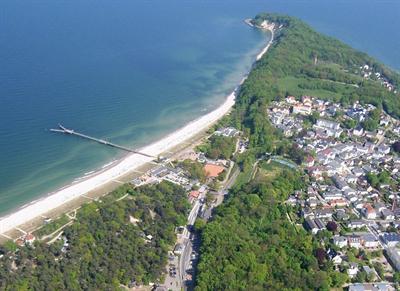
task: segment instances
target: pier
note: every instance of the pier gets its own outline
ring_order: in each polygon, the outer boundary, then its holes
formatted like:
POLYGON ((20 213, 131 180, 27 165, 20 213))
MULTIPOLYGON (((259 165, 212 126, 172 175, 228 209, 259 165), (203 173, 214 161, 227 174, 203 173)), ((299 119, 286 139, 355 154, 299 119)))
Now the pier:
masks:
POLYGON ((94 141, 98 143, 116 148, 129 152, 145 156, 154 159, 157 158, 148 154, 137 151, 123 146, 112 143, 103 139, 99 139, 94 137, 83 134, 72 129, 69 129, 60 124, 58 129, 50 129, 50 131, 55 132, 73 135, 86 139, 94 141))

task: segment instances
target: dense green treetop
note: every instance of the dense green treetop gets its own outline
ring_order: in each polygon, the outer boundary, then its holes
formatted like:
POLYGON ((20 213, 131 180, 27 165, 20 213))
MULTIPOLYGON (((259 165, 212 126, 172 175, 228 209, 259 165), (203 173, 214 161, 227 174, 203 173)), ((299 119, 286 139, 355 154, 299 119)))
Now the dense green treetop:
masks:
MULTIPOLYGON (((272 14, 260 14, 254 19, 254 23, 260 25, 265 19, 276 24, 274 41, 269 50, 254 66, 248 77, 241 87, 235 107, 231 114, 231 125, 241 129, 250 141, 250 148, 236 159, 242 171, 226 202, 217 208, 212 219, 206 226, 202 225, 201 232, 202 244, 196 290, 328 290, 333 287, 341 287, 348 279, 346 274, 335 271, 331 262, 327 260, 325 246, 321 244, 321 237, 315 239, 302 228, 291 222, 290 216, 296 212, 283 201, 296 190, 304 188, 305 177, 291 170, 278 170, 270 163, 262 163, 257 166, 257 158, 273 155, 280 155, 300 163, 302 159, 301 150, 294 147, 293 143, 272 126, 268 119, 268 103, 292 95, 297 96, 308 95, 349 105, 355 101, 374 104, 378 109, 371 112, 364 127, 373 131, 381 108, 396 117, 400 117, 400 106, 399 95, 388 90, 375 78, 365 79, 362 74, 360 66, 368 65, 374 73, 380 73, 396 87, 400 86, 399 75, 365 54, 357 51, 336 39, 322 35, 300 20, 291 17, 272 14)), ((382 173, 377 176, 368 175, 377 184, 386 182, 387 173, 382 173)), ((349 123, 345 126, 352 128, 354 124, 349 123)), ((335 227, 331 225, 330 229, 334 231, 335 227)))
POLYGON ((49 246, 43 242, 36 242, 34 247, 22 247, 15 253, 4 247, 5 255, 0 261, 0 290, 120 290, 120 284, 127 285, 133 282, 140 284, 146 284, 159 280, 165 271, 168 250, 172 248, 176 238, 174 230, 176 226, 184 224, 189 207, 185 190, 171 183, 163 182, 157 185, 142 187, 135 189, 128 185, 123 186, 112 193, 102 202, 93 202, 82 207, 78 212, 76 222, 64 229, 64 235, 69 245, 63 248, 64 240, 58 240, 49 246), (115 201, 110 198, 121 190, 130 194, 126 199, 115 201))
MULTIPOLYGON (((365 79, 361 76, 360 67, 367 64, 373 71, 381 74, 394 85, 398 88, 400 84, 400 75, 367 55, 354 49, 340 41, 317 32, 300 20, 292 17, 273 14, 259 14, 254 21, 259 24, 264 20, 276 23, 275 37, 274 41, 268 52, 256 64, 241 88, 237 102, 237 117, 245 121, 246 126, 251 125, 248 120, 252 118, 251 104, 263 103, 290 95, 298 96, 303 95, 313 95, 319 98, 346 103, 351 103, 357 100, 364 103, 370 103, 383 108, 389 113, 397 117, 400 117, 400 95, 388 91, 378 80, 370 79, 365 79)), ((241 124, 237 120, 236 125, 241 124)))

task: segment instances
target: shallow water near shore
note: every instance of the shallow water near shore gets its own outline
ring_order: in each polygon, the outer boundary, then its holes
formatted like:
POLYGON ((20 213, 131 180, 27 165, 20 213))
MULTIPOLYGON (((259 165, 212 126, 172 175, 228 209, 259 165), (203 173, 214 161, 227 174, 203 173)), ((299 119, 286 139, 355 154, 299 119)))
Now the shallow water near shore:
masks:
POLYGON ((400 17, 395 17, 396 2, 386 13, 375 13, 376 25, 369 36, 366 27, 352 24, 352 8, 365 17, 357 19, 371 24, 370 16, 375 11, 372 0, 362 6, 339 1, 332 9, 344 11, 342 23, 337 23, 327 10, 332 3, 326 1, 322 4, 312 1, 271 1, 263 4, 257 1, 172 1, 167 4, 162 1, 102 1, 74 2, 45 0, 40 2, 10 1, 3 4, 4 20, 0 28, 2 51, 0 58, 0 166, 0 215, 8 212, 64 185, 124 155, 121 151, 69 136, 53 134, 45 130, 61 124, 100 138, 107 138, 115 143, 136 148, 156 140, 219 105, 247 71, 255 57, 268 40, 268 35, 244 25, 243 19, 262 11, 284 12, 301 17, 320 31, 339 37, 358 48, 368 51, 396 69, 400 68, 394 45, 397 40, 391 32, 396 25, 385 20, 395 18, 399 27, 400 17), (377 29, 386 29, 387 37, 380 33, 378 38, 372 34, 377 29), (385 49, 375 39, 388 42, 385 49))

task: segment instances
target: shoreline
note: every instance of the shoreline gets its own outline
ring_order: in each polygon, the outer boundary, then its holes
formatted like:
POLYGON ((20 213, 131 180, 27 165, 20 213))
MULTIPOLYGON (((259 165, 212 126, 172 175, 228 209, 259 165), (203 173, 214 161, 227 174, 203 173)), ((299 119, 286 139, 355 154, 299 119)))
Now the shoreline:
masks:
MULTIPOLYGON (((100 168, 89 172, 89 175, 85 175, 76 179, 69 184, 59 189, 49 193, 24 205, 7 215, 0 217, 0 234, 2 235, 51 211, 102 187, 120 178, 153 161, 154 159, 133 153, 120 159, 104 165, 100 168)), ((236 86, 232 93, 228 95, 223 103, 218 107, 207 114, 203 115, 157 141, 138 149, 138 151, 154 156, 158 156, 186 142, 193 137, 207 129, 225 115, 228 114, 235 103, 236 95, 242 83, 247 79, 248 73, 244 75, 238 86, 236 86)), ((271 37, 264 49, 258 54, 252 66, 267 52, 274 39, 274 32, 273 28, 260 28, 271 32, 271 37)))

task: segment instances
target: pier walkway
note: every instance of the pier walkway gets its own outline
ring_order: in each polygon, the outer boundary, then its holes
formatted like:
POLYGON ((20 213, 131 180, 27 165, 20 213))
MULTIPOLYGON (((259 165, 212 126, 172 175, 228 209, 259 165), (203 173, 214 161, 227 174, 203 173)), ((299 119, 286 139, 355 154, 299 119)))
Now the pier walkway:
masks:
POLYGON ((50 129, 50 131, 73 135, 86 139, 94 141, 99 143, 126 151, 137 154, 152 158, 157 158, 148 154, 137 151, 123 146, 112 143, 103 139, 99 139, 91 136, 86 135, 71 129, 69 129, 60 124, 58 129, 50 129))

